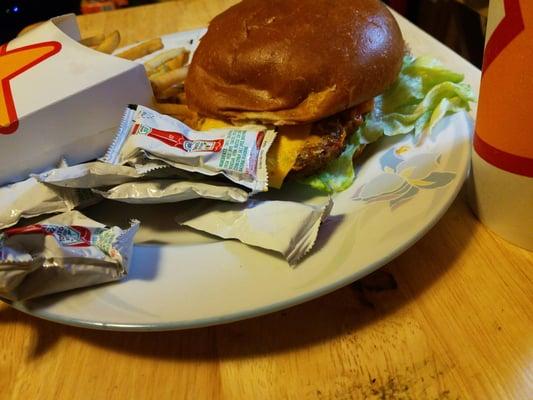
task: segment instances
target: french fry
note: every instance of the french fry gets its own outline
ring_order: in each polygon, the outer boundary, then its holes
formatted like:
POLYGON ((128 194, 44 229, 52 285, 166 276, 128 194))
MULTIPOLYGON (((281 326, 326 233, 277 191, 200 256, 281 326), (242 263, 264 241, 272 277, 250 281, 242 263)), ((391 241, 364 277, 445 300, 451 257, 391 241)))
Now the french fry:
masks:
POLYGON ((189 52, 187 51, 178 56, 174 58, 169 60, 163 64, 161 68, 164 70, 168 70, 169 71, 175 69, 180 68, 186 65, 188 61, 189 57, 189 52))
POLYGON ((163 114, 169 115, 183 122, 190 127, 194 129, 200 129, 202 122, 202 118, 195 112, 191 110, 185 105, 181 104, 165 103, 155 103, 155 109, 159 112, 163 114))
POLYGON ((163 93, 167 89, 173 86, 184 82, 188 72, 188 67, 182 67, 168 72, 153 74, 150 78, 151 83, 155 93, 158 94, 163 93))
POLYGON ((182 67, 186 64, 188 56, 179 56, 175 58, 168 61, 164 64, 160 66, 155 70, 147 71, 147 76, 152 77, 160 76, 171 71, 182 67))
POLYGON ((177 102, 183 104, 187 104, 187 101, 185 91, 181 91, 183 92, 178 93, 176 97, 177 102))
POLYGON ((189 115, 194 112, 191 111, 186 105, 170 103, 156 103, 155 106, 157 111, 164 114, 171 115, 189 115))
POLYGON ((178 98, 179 95, 184 92, 184 89, 182 84, 178 84, 170 87, 161 93, 156 93, 156 98, 159 100, 166 100, 167 103, 169 99, 170 100, 177 100, 175 101, 170 101, 173 102, 180 102, 178 98))
POLYGON ((113 31, 113 32, 106 36, 104 40, 98 45, 94 48, 98 51, 108 54, 110 54, 117 48, 120 43, 120 33, 117 31, 113 31))
POLYGON ((155 73, 160 67, 164 65, 171 60, 176 59, 181 60, 181 64, 176 67, 177 68, 181 67, 186 64, 188 60, 188 56, 189 52, 183 48, 178 48, 163 52, 147 61, 144 64, 146 70, 148 75, 155 73))
POLYGON ((163 48, 163 44, 161 38, 157 38, 144 42, 137 45, 118 54, 117 55, 118 57, 130 60, 134 60, 145 56, 163 48))
POLYGON ((99 45, 103 42, 105 38, 105 34, 100 34, 92 36, 85 38, 80 39, 80 43, 86 46, 91 47, 95 47, 99 45))
POLYGON ((189 54, 185 53, 181 55, 169 60, 154 70, 147 71, 147 75, 150 77, 160 76, 173 70, 183 67, 187 63, 188 59, 188 55, 189 54))

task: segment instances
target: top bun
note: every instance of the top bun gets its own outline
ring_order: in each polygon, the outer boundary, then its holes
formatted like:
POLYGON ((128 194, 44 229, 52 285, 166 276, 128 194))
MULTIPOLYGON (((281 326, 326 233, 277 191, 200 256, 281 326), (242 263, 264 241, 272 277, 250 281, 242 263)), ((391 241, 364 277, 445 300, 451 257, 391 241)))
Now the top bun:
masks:
POLYGON ((312 122, 355 106, 380 94, 394 82, 400 70, 404 51, 404 44, 399 27, 389 10, 378 0, 245 0, 214 18, 193 57, 185 85, 188 103, 191 108, 206 116, 237 121, 252 120, 279 125, 312 122))

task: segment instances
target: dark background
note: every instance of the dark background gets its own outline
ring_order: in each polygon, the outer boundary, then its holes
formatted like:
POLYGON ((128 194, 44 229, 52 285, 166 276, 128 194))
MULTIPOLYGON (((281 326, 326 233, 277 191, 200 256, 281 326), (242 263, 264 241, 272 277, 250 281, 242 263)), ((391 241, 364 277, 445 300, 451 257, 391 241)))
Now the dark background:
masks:
MULTIPOLYGON (((479 67, 481 66, 483 50, 487 0, 389 0, 385 2, 423 29, 479 67)), ((4 43, 15 37, 18 32, 27 25, 48 19, 54 16, 72 12, 79 14, 80 10, 80 0, 0 0, 0 43, 4 43)), ((155 0, 129 0, 130 7, 155 2, 155 0)))
POLYGON ((0 0, 0 42, 3 43, 13 38, 21 29, 30 24, 48 19, 53 16, 73 12, 79 13, 80 0, 60 0, 54 1, 32 0, 0 0))
MULTIPOLYGON (((20 30, 33 23, 43 21, 55 16, 73 12, 79 15, 80 11, 80 0, 0 0, 0 43, 4 43, 15 37, 20 30)), ((129 5, 134 6, 157 2, 154 0, 129 0, 129 5)))
POLYGON ((487 11, 489 0, 390 0, 384 2, 405 16, 411 21, 449 47, 480 68, 482 63, 484 44, 484 37, 487 18, 487 11))

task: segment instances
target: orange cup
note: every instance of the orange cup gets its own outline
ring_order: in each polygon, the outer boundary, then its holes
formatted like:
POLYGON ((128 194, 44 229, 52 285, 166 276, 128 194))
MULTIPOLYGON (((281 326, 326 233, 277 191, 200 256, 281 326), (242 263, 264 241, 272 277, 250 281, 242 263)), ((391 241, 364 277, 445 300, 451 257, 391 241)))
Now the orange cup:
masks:
POLYGON ((533 0, 490 0, 489 16, 483 68, 472 156, 472 170, 469 188, 471 205, 481 221, 493 231, 515 244, 533 250, 533 0))

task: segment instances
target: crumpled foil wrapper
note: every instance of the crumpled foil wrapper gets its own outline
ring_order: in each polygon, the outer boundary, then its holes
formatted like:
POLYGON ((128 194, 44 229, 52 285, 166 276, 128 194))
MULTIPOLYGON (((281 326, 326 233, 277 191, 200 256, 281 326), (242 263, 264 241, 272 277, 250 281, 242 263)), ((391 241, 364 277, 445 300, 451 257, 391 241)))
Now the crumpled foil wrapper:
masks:
POLYGON ((0 233, 0 296, 10 300, 25 300, 45 295, 119 280, 127 275, 132 254, 134 237, 139 227, 139 221, 132 221, 130 228, 124 230, 118 227, 107 227, 86 217, 78 211, 71 211, 52 217, 37 224, 7 229, 0 233))

